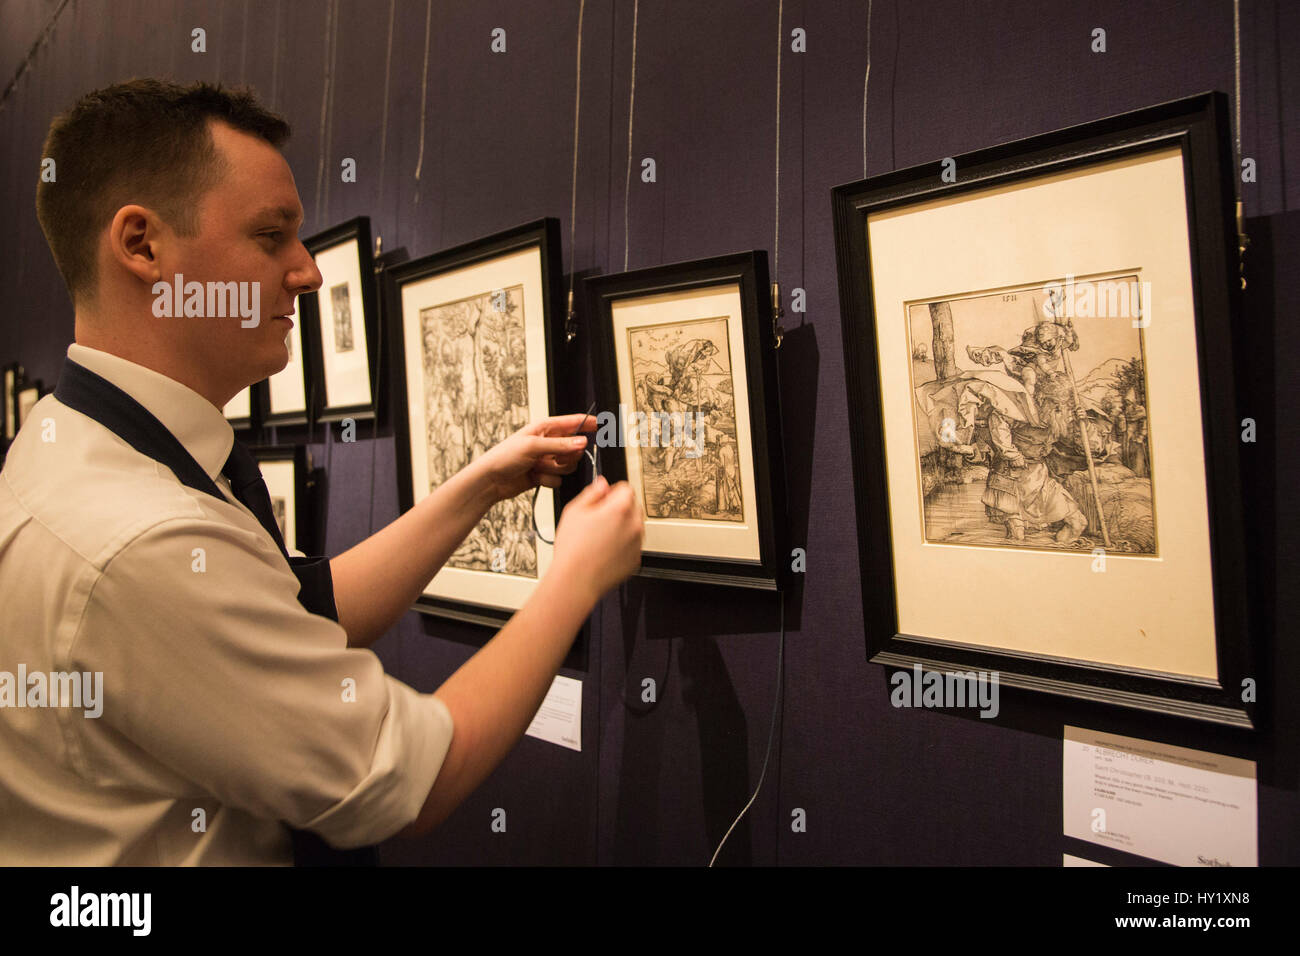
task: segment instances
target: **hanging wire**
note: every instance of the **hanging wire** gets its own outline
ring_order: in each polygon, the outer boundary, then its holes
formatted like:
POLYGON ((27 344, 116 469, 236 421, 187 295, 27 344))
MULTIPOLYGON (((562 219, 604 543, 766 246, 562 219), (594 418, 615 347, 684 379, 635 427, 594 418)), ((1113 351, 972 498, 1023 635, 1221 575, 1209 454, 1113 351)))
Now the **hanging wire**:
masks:
POLYGON ((1235 94, 1234 98, 1235 114, 1235 133, 1236 157, 1239 163, 1242 157, 1241 126, 1241 53, 1240 30, 1240 9, 1239 0, 1234 0, 1234 82, 1235 94))
POLYGON ((585 7, 585 0, 580 0, 577 40, 574 119, 571 203, 569 226, 570 235, 569 282, 565 328, 566 342, 572 342, 576 335, 576 327, 574 317, 574 285, 576 273, 576 209, 580 108, 582 50, 582 30, 585 7))
POLYGON ((774 202, 774 224, 773 265, 770 277, 771 283, 771 318, 774 349, 780 349, 785 331, 779 324, 779 320, 784 314, 779 283, 780 172, 780 160, 781 146, 780 131, 782 87, 781 72, 785 40, 783 22, 783 0, 779 0, 778 9, 778 27, 776 89, 774 202))
POLYGON ((761 789, 765 778, 772 749, 772 745, 776 735, 777 717, 780 712, 780 706, 782 698, 783 670, 783 658, 785 638, 785 595, 783 590, 779 593, 780 613, 780 632, 778 650, 777 684, 774 699, 765 756, 758 782, 748 801, 734 820, 718 845, 708 865, 712 868, 726 842, 736 826, 749 810, 761 789))
POLYGON ((633 160, 632 155, 634 103, 636 78, 637 31, 639 8, 639 0, 634 0, 634 20, 633 27, 631 73, 629 100, 628 126, 627 168, 625 182, 625 200, 624 204, 625 222, 625 248, 623 270, 627 272, 629 263, 629 238, 630 234, 629 217, 630 181, 633 160))
POLYGON ((274 27, 274 53, 272 63, 272 73, 270 103, 272 108, 278 109, 278 86, 281 45, 280 40, 281 6, 282 0, 276 0, 274 27))
POLYGON ((781 112, 781 73, 784 45, 783 20, 783 0, 779 0, 778 9, 778 29, 776 83, 775 157, 775 193, 774 202, 775 206, 772 280, 776 281, 779 274, 779 237, 780 215, 780 134, 781 112))
POLYGON ((419 202, 419 186, 424 155, 427 96, 427 78, 430 53, 429 43, 431 26, 432 0, 427 0, 424 51, 422 75, 419 142, 417 164, 414 175, 417 187, 414 202, 419 202))
POLYGON ((1234 0, 1234 58, 1235 168, 1233 172, 1238 243, 1240 285, 1243 290, 1247 287, 1244 257, 1251 240, 1245 230, 1245 213, 1241 174, 1242 154, 1241 128, 1242 118, 1241 95, 1241 51, 1240 28, 1240 0, 1234 0))
POLYGON ((324 184, 325 161, 327 150, 326 138, 328 109, 331 81, 330 65, 331 31, 335 9, 333 0, 326 3, 326 16, 323 59, 324 59, 324 71, 318 133, 318 166, 315 196, 315 208, 313 222, 316 228, 320 228, 322 208, 322 192, 324 184))
POLYGON ((395 13, 395 0, 390 0, 390 7, 388 25, 385 65, 385 78, 381 120, 381 138, 379 154, 379 179, 378 202, 383 203, 385 178, 386 154, 390 93, 391 67, 393 43, 393 32, 395 13))
POLYGON ((867 178, 867 110, 869 77, 871 64, 870 46, 871 38, 871 20, 872 2, 868 0, 867 11, 866 56, 866 67, 864 77, 862 112, 862 134, 863 178, 867 178))

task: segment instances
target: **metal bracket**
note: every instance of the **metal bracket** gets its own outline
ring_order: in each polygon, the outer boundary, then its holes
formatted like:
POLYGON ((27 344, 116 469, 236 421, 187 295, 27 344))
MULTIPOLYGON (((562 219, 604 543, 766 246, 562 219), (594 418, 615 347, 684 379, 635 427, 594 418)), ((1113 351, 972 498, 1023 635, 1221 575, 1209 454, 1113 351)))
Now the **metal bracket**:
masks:
POLYGON ((774 339, 774 350, 781 347, 785 329, 779 323, 779 319, 784 316, 784 310, 781 304, 780 290, 779 283, 774 281, 771 285, 772 309, 772 328, 774 339))
POLYGON ((574 312, 574 297, 572 287, 567 293, 567 310, 565 322, 565 334, 566 344, 570 344, 577 338, 577 327, 574 312))
POLYGON ((1244 203, 1239 199, 1236 203, 1236 218, 1238 237, 1239 265, 1241 287, 1244 291, 1247 286, 1245 275, 1245 253, 1250 244, 1250 240, 1245 231, 1244 203))

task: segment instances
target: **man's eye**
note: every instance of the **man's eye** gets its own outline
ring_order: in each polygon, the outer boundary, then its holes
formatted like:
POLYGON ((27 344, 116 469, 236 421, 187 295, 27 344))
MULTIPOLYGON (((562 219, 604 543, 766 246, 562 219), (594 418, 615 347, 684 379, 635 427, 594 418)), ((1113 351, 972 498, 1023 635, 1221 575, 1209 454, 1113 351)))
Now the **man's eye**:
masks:
POLYGON ((280 231, 270 231, 268 232, 264 232, 257 234, 261 237, 269 238, 276 242, 281 242, 284 234, 280 231))

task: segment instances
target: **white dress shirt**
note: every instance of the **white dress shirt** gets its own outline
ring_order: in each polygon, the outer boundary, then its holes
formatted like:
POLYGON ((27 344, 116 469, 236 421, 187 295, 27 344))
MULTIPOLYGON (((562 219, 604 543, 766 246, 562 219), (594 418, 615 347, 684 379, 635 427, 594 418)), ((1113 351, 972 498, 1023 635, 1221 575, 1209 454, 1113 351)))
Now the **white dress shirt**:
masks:
POLYGON ((338 623, 306 611, 297 600, 299 582, 265 528, 231 493, 222 472, 234 436, 221 411, 187 386, 119 357, 73 344, 67 356, 124 390, 162 422, 229 498, 225 501, 183 485, 168 468, 138 452, 106 428, 48 394, 36 405, 16 438, 0 476, 0 865, 291 864, 288 823, 344 849, 380 842, 415 819, 445 758, 454 729, 444 703, 387 676, 373 651, 350 648, 338 623), (91 674, 79 684, 93 694, 94 674, 102 674, 100 716, 88 716, 86 706, 16 706, 41 701, 34 684, 47 683, 46 704, 69 704, 72 684, 33 678, 33 674, 91 674), (29 686, 17 686, 21 666, 29 686))

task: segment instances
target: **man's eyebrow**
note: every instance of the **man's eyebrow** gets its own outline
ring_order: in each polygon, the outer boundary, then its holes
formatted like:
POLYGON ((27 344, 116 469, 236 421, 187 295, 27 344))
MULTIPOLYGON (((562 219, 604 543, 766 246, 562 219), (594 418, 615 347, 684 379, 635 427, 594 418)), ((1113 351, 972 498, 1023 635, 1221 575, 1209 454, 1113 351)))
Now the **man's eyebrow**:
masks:
POLYGON ((288 222, 294 222, 299 221, 303 218, 301 213, 296 208, 285 206, 268 206, 259 210, 252 218, 259 221, 267 219, 279 219, 288 222))

